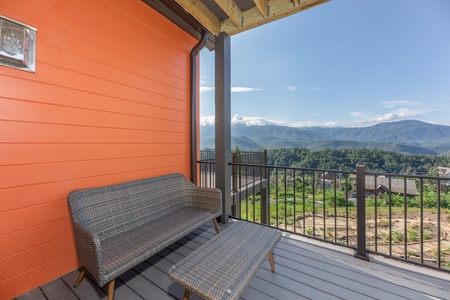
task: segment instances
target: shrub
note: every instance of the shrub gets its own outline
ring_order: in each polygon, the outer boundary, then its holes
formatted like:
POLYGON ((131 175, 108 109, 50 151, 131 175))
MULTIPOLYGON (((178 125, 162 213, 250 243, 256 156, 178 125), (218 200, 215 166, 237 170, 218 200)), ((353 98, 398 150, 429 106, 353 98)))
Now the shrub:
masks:
POLYGON ((403 233, 396 231, 392 231, 392 238, 393 242, 402 242, 404 238, 404 237, 403 233))

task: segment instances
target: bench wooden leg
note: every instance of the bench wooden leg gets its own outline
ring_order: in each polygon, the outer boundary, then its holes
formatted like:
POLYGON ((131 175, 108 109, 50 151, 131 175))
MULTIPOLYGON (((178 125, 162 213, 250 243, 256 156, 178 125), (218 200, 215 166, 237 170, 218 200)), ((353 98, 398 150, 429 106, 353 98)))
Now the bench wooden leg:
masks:
POLYGON ((83 266, 81 271, 78 277, 73 286, 75 287, 79 286, 78 285, 84 277, 86 273, 87 269, 83 266))
POLYGON ((219 234, 220 233, 217 221, 217 219, 214 219, 214 223, 217 234, 219 234))
POLYGON ((273 256, 272 252, 269 252, 269 259, 272 272, 275 272, 275 268, 274 263, 273 256))
POLYGON ((184 298, 182 299, 186 300, 189 300, 190 296, 190 291, 186 289, 184 294, 184 298))
POLYGON ((108 295, 107 299, 109 300, 113 300, 114 296, 115 280, 114 278, 108 285, 108 295))

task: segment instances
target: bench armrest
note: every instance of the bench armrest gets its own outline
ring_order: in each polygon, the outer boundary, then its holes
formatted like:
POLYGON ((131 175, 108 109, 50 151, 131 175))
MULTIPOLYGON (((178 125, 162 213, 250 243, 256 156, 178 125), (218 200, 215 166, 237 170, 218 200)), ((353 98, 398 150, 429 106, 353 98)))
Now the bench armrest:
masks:
POLYGON ((78 258, 86 268, 92 276, 96 279, 98 283, 102 283, 102 275, 98 267, 102 265, 101 246, 100 241, 97 234, 81 226, 77 223, 73 223, 74 234, 77 251, 78 258))

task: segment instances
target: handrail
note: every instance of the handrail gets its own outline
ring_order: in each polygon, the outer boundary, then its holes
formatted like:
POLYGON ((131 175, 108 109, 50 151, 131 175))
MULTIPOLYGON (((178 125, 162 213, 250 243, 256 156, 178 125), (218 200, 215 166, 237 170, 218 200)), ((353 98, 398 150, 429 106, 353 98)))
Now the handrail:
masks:
MULTIPOLYGON (((357 257, 367 259, 370 253, 376 254, 445 271, 450 273, 450 245, 444 238, 447 233, 444 229, 450 227, 450 218, 442 219, 450 213, 450 181, 441 177, 367 172, 363 167, 357 171, 348 171, 277 166, 256 163, 252 164, 230 162, 233 171, 231 192, 232 198, 232 217, 276 227, 287 232, 347 247, 354 248, 357 257)), ((202 184, 214 185, 215 170, 213 162, 199 161, 202 172, 202 184)))

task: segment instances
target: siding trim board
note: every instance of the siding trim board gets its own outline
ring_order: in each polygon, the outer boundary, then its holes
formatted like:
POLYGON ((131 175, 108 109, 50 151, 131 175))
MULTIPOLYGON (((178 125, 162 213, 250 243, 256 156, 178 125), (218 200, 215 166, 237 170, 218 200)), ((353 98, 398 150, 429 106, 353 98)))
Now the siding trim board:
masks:
POLYGON ((36 44, 36 74, 0 66, 0 245, 0 300, 13 298, 67 273, 78 267, 66 197, 71 190, 115 183, 176 172, 189 176, 191 169, 191 147, 190 51, 198 41, 140 0, 116 0, 94 1, 85 0, 63 1, 42 0, 38 1, 0 1, 0 14, 38 28, 36 44))

